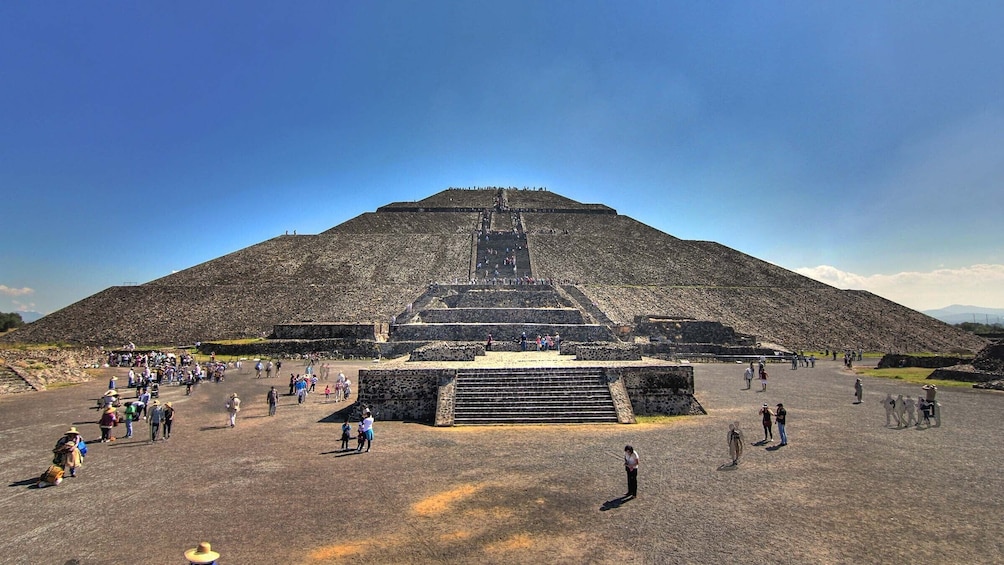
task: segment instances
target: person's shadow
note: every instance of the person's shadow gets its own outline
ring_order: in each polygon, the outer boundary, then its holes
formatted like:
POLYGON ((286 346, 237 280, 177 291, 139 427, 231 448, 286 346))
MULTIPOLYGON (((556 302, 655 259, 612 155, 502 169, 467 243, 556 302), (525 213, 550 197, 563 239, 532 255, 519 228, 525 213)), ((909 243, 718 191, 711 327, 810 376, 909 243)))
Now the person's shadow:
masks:
POLYGON ((630 496, 622 496, 606 501, 600 506, 600 511, 606 511, 618 508, 623 504, 630 500, 634 498, 630 496))

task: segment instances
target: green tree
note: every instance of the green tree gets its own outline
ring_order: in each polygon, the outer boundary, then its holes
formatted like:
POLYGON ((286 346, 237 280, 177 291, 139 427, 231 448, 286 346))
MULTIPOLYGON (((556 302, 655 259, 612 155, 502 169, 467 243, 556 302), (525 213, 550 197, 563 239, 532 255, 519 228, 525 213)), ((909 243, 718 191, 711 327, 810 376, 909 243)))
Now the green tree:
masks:
POLYGON ((19 313, 0 313, 0 331, 5 331, 22 326, 24 322, 19 313))

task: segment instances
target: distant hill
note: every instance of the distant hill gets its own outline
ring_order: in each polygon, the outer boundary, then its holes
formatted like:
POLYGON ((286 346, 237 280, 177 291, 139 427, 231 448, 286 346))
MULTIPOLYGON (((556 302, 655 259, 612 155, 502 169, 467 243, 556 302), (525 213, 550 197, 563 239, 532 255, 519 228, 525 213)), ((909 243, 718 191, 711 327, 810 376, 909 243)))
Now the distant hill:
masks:
POLYGON ((952 305, 947 307, 939 309, 922 311, 922 313, 949 324, 957 324, 966 322, 985 323, 993 324, 996 323, 1004 323, 1004 309, 998 308, 990 308, 967 305, 952 305))
POLYGON ((43 317, 43 314, 38 312, 30 311, 28 312, 18 312, 25 323, 30 323, 35 321, 43 317))

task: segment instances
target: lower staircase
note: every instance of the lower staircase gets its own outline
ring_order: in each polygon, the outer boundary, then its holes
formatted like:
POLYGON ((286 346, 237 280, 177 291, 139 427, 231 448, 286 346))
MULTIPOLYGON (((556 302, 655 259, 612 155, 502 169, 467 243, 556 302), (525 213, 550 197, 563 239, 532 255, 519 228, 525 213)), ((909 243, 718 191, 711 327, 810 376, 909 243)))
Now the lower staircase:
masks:
POLYGON ((597 423, 618 423, 617 413, 608 386, 596 369, 570 368, 534 368, 530 369, 475 369, 458 371, 455 382, 454 425, 597 423))
POLYGON ((7 366, 0 365, 0 394, 8 394, 25 392, 29 392, 35 390, 29 383, 7 366))

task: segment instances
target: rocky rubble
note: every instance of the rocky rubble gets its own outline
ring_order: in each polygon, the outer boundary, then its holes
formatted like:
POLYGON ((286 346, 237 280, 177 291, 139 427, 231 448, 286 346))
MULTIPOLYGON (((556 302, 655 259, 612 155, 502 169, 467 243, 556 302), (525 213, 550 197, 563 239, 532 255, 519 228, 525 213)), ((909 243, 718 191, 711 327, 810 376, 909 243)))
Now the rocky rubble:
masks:
MULTIPOLYGON (((104 352, 99 348, 75 348, 50 347, 46 348, 20 348, 0 349, 0 365, 5 366, 29 383, 35 390, 43 390, 54 383, 70 383, 83 382, 91 379, 86 369, 99 366, 104 360, 104 352)), ((0 394, 5 393, 0 389, 0 394)))

